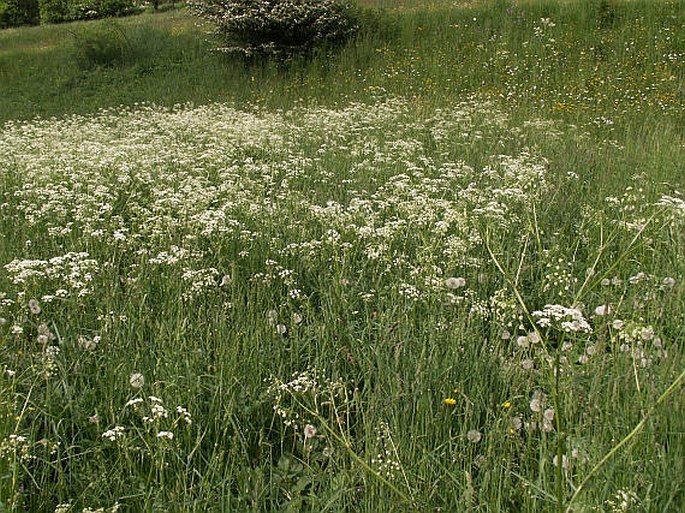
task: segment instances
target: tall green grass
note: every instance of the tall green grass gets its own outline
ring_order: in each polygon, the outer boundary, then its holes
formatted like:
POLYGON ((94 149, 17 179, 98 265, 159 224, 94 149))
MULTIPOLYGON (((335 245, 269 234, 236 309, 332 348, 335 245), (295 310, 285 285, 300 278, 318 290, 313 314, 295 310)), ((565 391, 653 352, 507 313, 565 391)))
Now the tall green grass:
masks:
POLYGON ((0 31, 0 266, 0 507, 12 511, 147 511, 678 511, 683 501, 683 340, 685 324, 683 74, 685 10, 681 1, 387 2, 367 2, 359 37, 337 53, 321 53, 287 66, 247 64, 212 52, 203 30, 180 10, 129 19, 0 31), (548 303, 581 311, 592 333, 538 322, 548 303))

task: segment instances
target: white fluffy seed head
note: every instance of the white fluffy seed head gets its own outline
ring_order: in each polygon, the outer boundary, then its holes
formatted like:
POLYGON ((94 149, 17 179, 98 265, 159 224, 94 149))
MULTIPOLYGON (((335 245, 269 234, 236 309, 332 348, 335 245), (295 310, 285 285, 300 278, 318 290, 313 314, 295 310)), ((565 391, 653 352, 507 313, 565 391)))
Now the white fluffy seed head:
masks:
POLYGON ((465 287, 466 283, 466 282, 465 278, 461 277, 450 277, 445 280, 445 286, 450 289, 456 289, 465 287))
POLYGON ((145 383, 145 379, 143 375, 144 374, 139 373, 135 372, 137 373, 132 373, 129 378, 129 383, 131 387, 136 388, 141 388, 145 383))

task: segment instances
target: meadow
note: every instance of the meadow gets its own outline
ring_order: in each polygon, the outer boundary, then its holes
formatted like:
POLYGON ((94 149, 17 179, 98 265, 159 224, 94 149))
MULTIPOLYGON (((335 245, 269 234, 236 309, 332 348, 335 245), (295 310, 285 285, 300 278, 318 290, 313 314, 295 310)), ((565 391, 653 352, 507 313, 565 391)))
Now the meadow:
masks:
POLYGON ((362 28, 349 44, 283 65, 245 62, 211 51, 211 36, 181 8, 133 18, 0 30, 0 511, 91 512, 180 511, 679 512, 685 503, 685 2, 628 0, 406 1, 359 0, 362 28))

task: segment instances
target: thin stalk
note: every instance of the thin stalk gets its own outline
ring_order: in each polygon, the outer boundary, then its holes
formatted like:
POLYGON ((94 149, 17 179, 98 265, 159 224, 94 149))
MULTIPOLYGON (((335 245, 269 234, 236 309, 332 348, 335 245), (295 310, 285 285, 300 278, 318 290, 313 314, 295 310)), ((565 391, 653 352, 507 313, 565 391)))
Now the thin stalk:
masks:
POLYGON ((331 435, 338 443, 342 445, 351 457, 365 470, 379 480, 394 492, 404 501, 412 505, 413 509, 417 510, 419 509, 412 499, 405 494, 395 485, 376 471, 355 452, 351 449, 351 444, 345 439, 344 435, 339 435, 326 421, 319 413, 309 408, 295 397, 293 397, 296 403, 304 409, 308 413, 317 419, 321 424, 325 431, 331 435))
MULTIPOLYGON (((563 459, 564 439, 561 422, 561 410, 557 393, 553 397, 555 409, 555 413, 557 432, 557 461, 556 470, 557 506, 559 513, 563 513, 564 498, 563 481, 563 459)), ((560 349, 558 348, 555 354, 554 370, 553 368, 555 379, 554 387, 558 392, 560 385, 560 371, 559 367, 560 363, 560 349)))
POLYGON ((606 454, 591 470, 576 489, 574 493, 571 497, 567 505, 565 512, 570 513, 572 504, 580 494, 589 480, 593 477, 606 462, 614 456, 618 450, 630 441, 641 431, 649 417, 662 402, 676 390, 685 377, 685 371, 684 369, 674 381, 662 394, 631 432, 627 435, 606 454))
MULTIPOLYGON (((549 369, 549 381, 552 392, 552 397, 555 410, 555 415, 558 438, 557 449, 556 493, 558 513, 563 513, 564 500, 563 499, 563 443, 564 439, 562 431, 561 410, 561 406, 559 398, 560 376, 559 368, 560 362, 560 350, 558 349, 555 353, 551 369, 549 369)), ((539 330, 532 317, 518 289, 518 284, 511 279, 491 249, 489 243, 489 237, 485 236, 484 241, 485 247, 496 266, 512 289, 518 301, 539 339, 547 361, 551 360, 546 339, 539 330)))
MULTIPOLYGON (((599 285, 604 278, 608 277, 611 273, 637 246, 637 242, 640 237, 659 212, 655 212, 643 225, 630 242, 625 250, 600 277, 596 279, 592 285, 586 291, 586 288, 590 280, 591 276, 588 276, 576 294, 574 300, 574 304, 580 303, 588 293, 599 285)), ((593 270, 598 263, 603 252, 606 248, 606 245, 601 247, 594 264, 593 263, 593 270)), ((611 234, 607 243, 607 245, 611 239, 611 234)), ((612 235, 617 232, 615 230, 612 235)))

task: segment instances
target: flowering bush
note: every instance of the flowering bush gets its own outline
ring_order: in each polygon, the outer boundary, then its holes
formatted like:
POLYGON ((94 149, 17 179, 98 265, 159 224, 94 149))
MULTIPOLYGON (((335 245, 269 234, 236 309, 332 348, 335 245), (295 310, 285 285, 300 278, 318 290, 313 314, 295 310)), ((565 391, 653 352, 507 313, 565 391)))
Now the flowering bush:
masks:
POLYGON ((253 56, 287 58, 298 53, 305 53, 316 46, 340 44, 357 30, 350 7, 335 0, 191 0, 188 5, 193 13, 215 25, 217 34, 225 44, 220 50, 225 52, 241 54, 248 57, 253 56))

